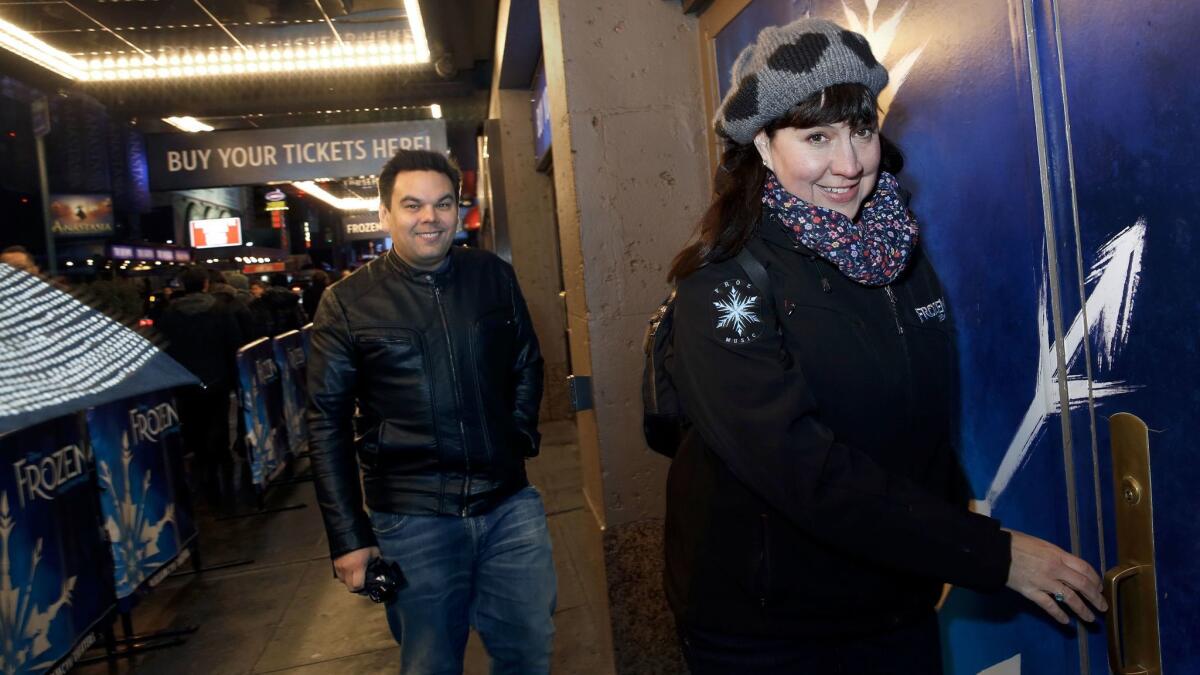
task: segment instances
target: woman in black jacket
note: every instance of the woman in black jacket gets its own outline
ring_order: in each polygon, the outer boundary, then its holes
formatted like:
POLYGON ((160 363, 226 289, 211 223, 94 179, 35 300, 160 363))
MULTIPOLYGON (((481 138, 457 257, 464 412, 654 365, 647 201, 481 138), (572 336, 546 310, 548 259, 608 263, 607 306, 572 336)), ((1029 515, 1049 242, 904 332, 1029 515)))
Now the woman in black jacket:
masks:
POLYGON ((895 176, 903 161, 878 134, 877 96, 888 78, 863 37, 824 20, 806 19, 766 30, 739 56, 715 123, 726 148, 715 178, 715 196, 699 225, 699 240, 678 254, 670 274, 677 287, 671 373, 690 427, 669 471, 666 528, 666 589, 692 673, 941 673, 936 607, 944 582, 985 590, 1010 586, 1065 623, 1067 608, 1088 621, 1095 617, 1083 599, 1104 610, 1099 577, 1087 563, 1043 540, 1003 529, 996 520, 967 511, 966 486, 955 456, 952 420, 956 406, 956 361, 950 315, 936 276, 918 246, 919 227, 895 176), (765 267, 771 287, 766 293, 734 258, 745 247, 765 267))

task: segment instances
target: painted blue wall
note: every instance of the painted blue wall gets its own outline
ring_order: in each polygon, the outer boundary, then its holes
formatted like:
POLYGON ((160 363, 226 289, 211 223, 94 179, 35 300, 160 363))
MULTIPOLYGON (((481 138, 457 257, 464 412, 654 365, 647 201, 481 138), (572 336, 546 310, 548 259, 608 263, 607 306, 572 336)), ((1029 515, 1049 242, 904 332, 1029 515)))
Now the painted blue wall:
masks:
MULTIPOLYGON (((1200 94, 1194 66, 1200 50, 1194 34, 1200 25, 1200 4, 1147 0, 1136 3, 1105 3, 1101 12, 1093 2, 1058 0, 1067 98, 1069 105, 1082 250, 1091 251, 1143 218, 1146 232, 1140 279, 1131 311, 1128 342, 1111 368, 1092 362, 1100 380, 1126 382, 1138 389, 1096 408, 1101 449, 1109 447, 1105 417, 1120 410, 1140 415, 1152 430, 1150 442, 1155 509, 1156 558, 1163 670, 1168 673, 1200 673, 1200 647, 1195 639, 1200 626, 1200 583, 1194 574, 1200 554, 1200 523, 1194 515, 1200 466, 1193 458, 1200 405, 1200 391, 1193 382, 1200 371, 1200 351, 1196 338, 1200 324, 1200 296, 1192 276, 1200 246, 1195 233, 1200 192, 1192 156, 1200 135, 1200 94)), ((1111 466, 1106 452, 1101 452, 1102 497, 1108 502, 1105 523, 1111 523, 1111 466)), ((1097 333, 1091 335, 1092 354, 1102 352, 1097 333)), ((1112 560, 1111 536, 1108 560, 1112 560)))

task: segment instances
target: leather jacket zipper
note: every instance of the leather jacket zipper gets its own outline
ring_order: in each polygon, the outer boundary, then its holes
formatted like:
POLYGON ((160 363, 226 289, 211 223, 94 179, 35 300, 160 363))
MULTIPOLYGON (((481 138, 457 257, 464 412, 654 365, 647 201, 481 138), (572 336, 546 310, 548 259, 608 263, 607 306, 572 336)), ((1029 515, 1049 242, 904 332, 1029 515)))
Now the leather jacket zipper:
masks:
POLYGON ((458 413, 458 421, 465 463, 466 475, 462 491, 462 502, 460 512, 460 517, 466 517, 468 509, 468 500, 470 488, 470 471, 469 448, 465 432, 465 428, 462 418, 463 405, 460 385, 455 364, 454 351, 441 294, 435 282, 432 287, 438 307, 447 343, 451 374, 452 385, 454 389, 458 413))

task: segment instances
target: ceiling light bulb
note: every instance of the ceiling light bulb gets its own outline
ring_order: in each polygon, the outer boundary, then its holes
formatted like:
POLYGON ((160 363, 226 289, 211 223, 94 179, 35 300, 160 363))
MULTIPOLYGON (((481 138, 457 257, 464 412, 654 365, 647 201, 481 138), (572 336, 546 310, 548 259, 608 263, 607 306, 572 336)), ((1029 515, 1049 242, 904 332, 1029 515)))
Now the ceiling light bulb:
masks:
POLYGON ((196 133, 195 132, 211 131, 215 128, 190 116, 176 117, 172 117, 164 118, 164 121, 184 131, 196 133))

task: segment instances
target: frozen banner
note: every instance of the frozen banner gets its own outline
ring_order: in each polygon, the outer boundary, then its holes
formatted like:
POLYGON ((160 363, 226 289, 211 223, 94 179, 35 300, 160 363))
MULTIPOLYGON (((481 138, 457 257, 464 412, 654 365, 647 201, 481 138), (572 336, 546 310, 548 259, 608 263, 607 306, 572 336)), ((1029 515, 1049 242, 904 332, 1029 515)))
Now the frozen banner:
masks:
POLYGON ((188 558, 188 545, 196 534, 189 496, 183 479, 182 448, 178 410, 174 398, 167 392, 157 392, 91 409, 87 414, 88 426, 100 489, 100 504, 105 530, 111 543, 117 598, 122 599, 155 586, 188 558))
POLYGON ((95 642, 98 625, 114 605, 112 568, 107 543, 102 539, 93 475, 93 460, 83 435, 81 415, 69 415, 0 436, 0 646, 0 673, 65 673, 74 661, 95 642))
POLYGON ((237 356, 240 401, 247 431, 246 441, 249 452, 252 478, 255 484, 262 488, 282 470, 286 462, 287 444, 283 403, 282 383, 279 368, 275 363, 272 346, 268 338, 262 338, 241 348, 237 356))
POLYGON ((288 446, 292 455, 306 452, 308 444, 307 433, 304 417, 307 400, 306 371, 306 355, 304 339, 299 331, 293 330, 277 336, 273 339, 274 358, 280 372, 284 414, 288 438, 288 446))

